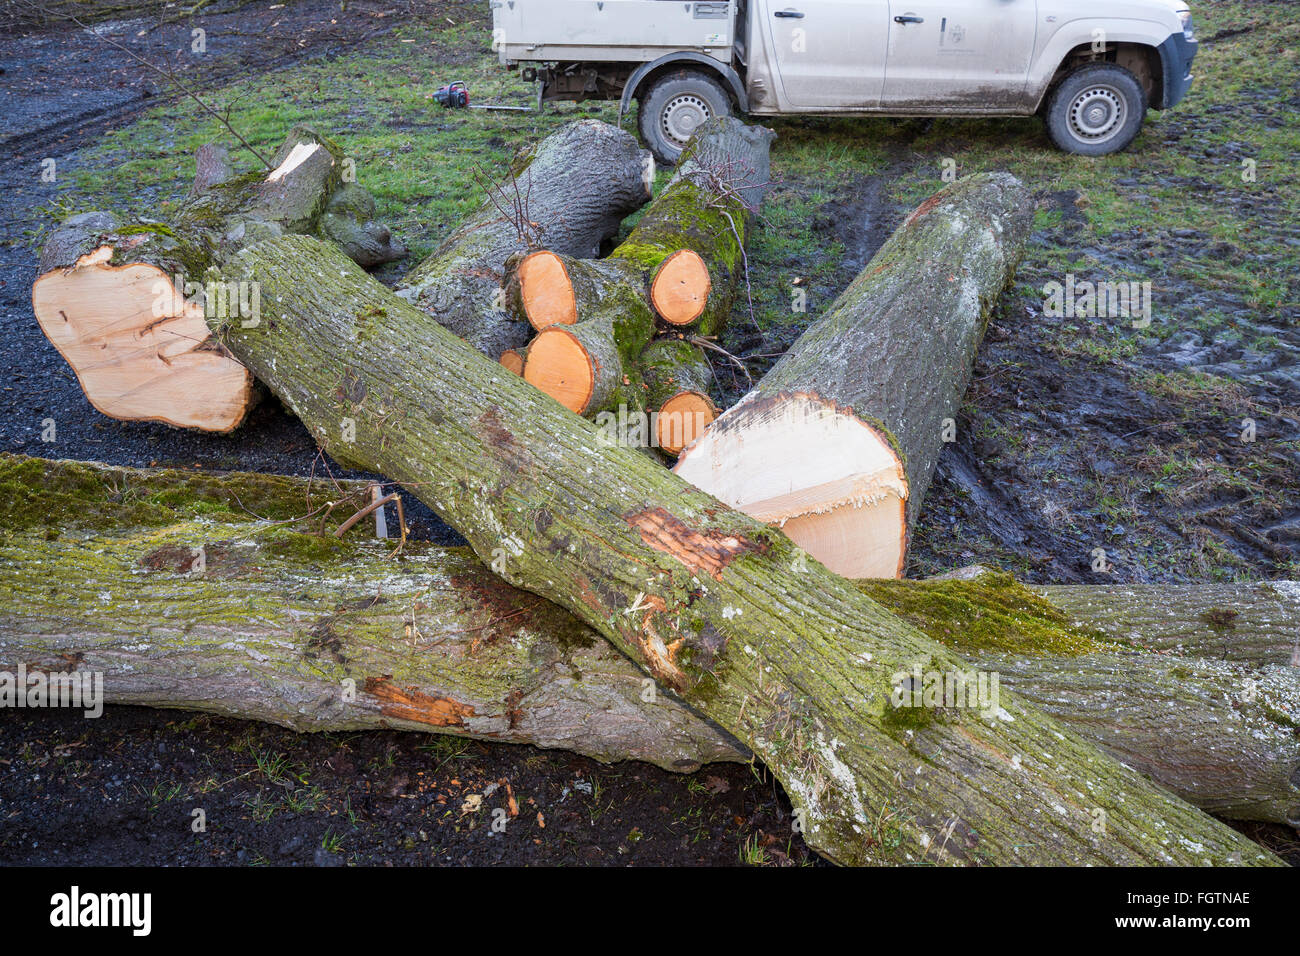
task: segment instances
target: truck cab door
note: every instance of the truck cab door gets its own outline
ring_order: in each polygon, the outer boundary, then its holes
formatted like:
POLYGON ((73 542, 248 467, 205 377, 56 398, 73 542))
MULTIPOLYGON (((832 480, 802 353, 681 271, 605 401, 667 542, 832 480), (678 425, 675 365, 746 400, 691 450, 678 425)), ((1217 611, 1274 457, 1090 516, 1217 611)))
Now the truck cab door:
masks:
POLYGON ((774 63, 787 107, 801 110, 874 109, 879 103, 884 80, 889 6, 888 0, 764 0, 751 5, 749 15, 766 18, 774 63))
POLYGON ((1037 22, 1037 0, 890 0, 890 19, 885 81, 882 93, 882 108, 924 111, 955 107, 977 111, 1012 111, 1033 106, 1026 103, 1026 82, 1034 51, 1037 22))

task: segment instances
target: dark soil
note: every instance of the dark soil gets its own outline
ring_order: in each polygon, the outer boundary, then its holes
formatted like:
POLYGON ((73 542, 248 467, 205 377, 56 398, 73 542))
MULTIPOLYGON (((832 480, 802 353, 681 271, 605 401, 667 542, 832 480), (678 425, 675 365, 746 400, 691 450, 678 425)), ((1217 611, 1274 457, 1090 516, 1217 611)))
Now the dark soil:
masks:
POLYGON ((736 865, 744 839, 758 846, 768 861, 809 860, 807 849, 790 833, 788 806, 776 786, 745 765, 713 765, 687 778, 633 762, 608 767, 570 754, 397 732, 299 735, 262 724, 121 706, 92 721, 70 712, 14 712, 4 716, 0 782, 0 864, 203 865, 691 864, 736 865), (207 832, 195 833, 196 810, 201 810, 207 832))

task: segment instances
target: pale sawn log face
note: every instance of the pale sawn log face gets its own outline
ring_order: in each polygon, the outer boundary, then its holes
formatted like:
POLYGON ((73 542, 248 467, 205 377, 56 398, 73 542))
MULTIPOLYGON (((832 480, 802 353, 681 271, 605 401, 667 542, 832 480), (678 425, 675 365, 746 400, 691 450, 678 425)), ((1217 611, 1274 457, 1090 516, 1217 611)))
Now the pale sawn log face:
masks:
POLYGON ((262 283, 265 320, 257 328, 225 327, 221 338, 305 423, 326 448, 403 483, 464 535, 481 558, 497 561, 501 576, 570 610, 755 753, 784 783, 809 846, 837 862, 1277 863, 1259 846, 1154 785, 1008 693, 992 720, 968 711, 929 713, 922 726, 900 727, 891 712, 892 677, 917 665, 938 671, 965 670, 968 665, 799 552, 784 536, 693 488, 634 449, 608 446, 594 425, 569 412, 396 297, 331 248, 304 237, 285 235, 240 252, 226 274, 262 283), (1097 809, 1107 813, 1104 833, 1095 829, 1097 809))
POLYGON ((676 473, 745 512, 782 523, 792 538, 833 569, 851 577, 896 576, 902 572, 907 540, 947 434, 951 434, 988 318, 1000 292, 1013 276, 1033 219, 1032 201, 1017 179, 1003 172, 969 176, 943 189, 918 207, 886 242, 857 277, 744 398, 725 413, 678 461, 676 473), (890 445, 906 476, 902 495, 877 462, 878 437, 890 445))
POLYGON ((232 175, 223 148, 201 147, 193 189, 166 224, 147 221, 124 226, 110 213, 90 213, 73 217, 53 231, 41 255, 41 275, 33 286, 33 310, 43 331, 74 371, 87 398, 101 413, 118 419, 157 421, 178 427, 225 433, 239 426, 261 395, 251 374, 208 334, 204 309, 219 317, 238 310, 248 319, 257 307, 256 290, 209 285, 207 271, 246 243, 285 232, 315 233, 338 243, 353 260, 368 266, 402 257, 406 251, 375 218, 374 201, 362 186, 344 182, 342 148, 305 126, 296 126, 274 156, 275 168, 232 175))

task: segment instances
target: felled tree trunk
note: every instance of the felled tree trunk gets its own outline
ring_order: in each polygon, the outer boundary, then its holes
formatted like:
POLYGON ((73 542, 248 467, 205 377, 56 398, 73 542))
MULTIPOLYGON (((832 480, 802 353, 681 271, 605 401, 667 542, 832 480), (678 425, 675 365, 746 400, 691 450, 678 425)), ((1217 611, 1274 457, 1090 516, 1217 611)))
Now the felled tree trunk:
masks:
POLYGON ((837 862, 1276 863, 1276 857, 1155 785, 1008 693, 992 720, 965 710, 926 710, 922 720, 900 724, 890 703, 892 676, 917 664, 931 671, 965 670, 969 665, 820 565, 806 560, 784 535, 697 490, 635 450, 605 444, 596 428, 472 349, 319 241, 286 235, 241 251, 226 277, 262 283, 265 320, 255 328, 228 326, 223 340, 307 425, 327 448, 407 486, 458 531, 503 578, 563 606, 632 657, 660 683, 750 748, 786 786, 808 845, 837 862), (295 281, 304 270, 331 277, 327 284, 295 281), (1094 810, 1104 810, 1109 821, 1101 833, 1094 810))
POLYGON ((1300 617, 1297 613, 1300 596, 1300 584, 1290 581, 1272 581, 1249 585, 1238 584, 1065 586, 1033 586, 1035 590, 1072 619, 1083 622, 1114 640, 1128 641, 1155 652, 1170 652, 1231 662, 1300 667, 1300 617))
POLYGON ((537 331, 524 378, 575 412, 589 417, 610 408, 619 383, 637 377, 636 360, 654 333, 656 321, 703 335, 717 335, 727 319, 744 269, 744 246, 769 179, 771 131, 724 116, 704 125, 697 132, 673 178, 647 209, 625 241, 602 261, 559 256, 554 249, 539 250, 510 263, 506 276, 507 304, 537 331))
POLYGON ((901 576, 909 533, 946 437, 949 441, 991 308, 1019 262, 1033 216, 1031 198, 1012 175, 995 173, 970 176, 940 191, 916 209, 819 320, 813 323, 754 389, 716 421, 705 435, 680 457, 674 471, 683 478, 746 513, 781 527, 796 543, 831 569, 851 578, 901 576))
POLYGON ((684 339, 674 338, 660 338, 645 348, 637 360, 646 388, 646 409, 655 416, 654 435, 657 446, 667 454, 675 456, 704 432, 717 416, 718 412, 710 396, 713 379, 712 368, 702 348, 684 339))
MULTIPOLYGON (((0 480, 18 502, 0 558, 0 669, 31 668, 102 672, 107 702, 193 709, 277 723, 300 731, 396 727, 569 749, 605 761, 638 759, 680 771, 711 761, 749 759, 742 745, 664 693, 593 631, 557 608, 490 575, 469 551, 408 543, 399 561, 358 526, 341 542, 330 533, 365 501, 366 482, 333 487, 280 477, 159 472, 0 456, 0 480), (47 587, 50 578, 82 582, 72 591, 47 587), (106 594, 120 612, 102 613, 106 594)), ((1300 741, 1282 708, 1300 706, 1300 667, 1252 667, 1135 651, 1068 622, 1059 610, 1002 574, 972 582, 875 581, 864 585, 872 596, 1057 717, 1185 799, 1224 816, 1300 824, 1300 792, 1290 778, 1300 769, 1300 741)), ((1207 607, 1240 608, 1239 637, 1274 629, 1256 615, 1265 586, 1226 586, 1209 596, 1189 587, 1177 609, 1193 619, 1207 607)), ((1274 601, 1293 614, 1285 632, 1300 636, 1300 595, 1274 601)), ((1093 606, 1105 607, 1108 587, 1070 587, 1094 594, 1093 606)))
POLYGON ((210 335, 206 320, 256 322, 261 298, 256 287, 226 285, 207 276, 207 271, 249 242, 287 232, 311 233, 336 242, 351 259, 367 267, 405 255, 405 250, 375 218, 374 200, 360 185, 344 182, 344 154, 336 144, 304 127, 295 127, 274 157, 274 169, 232 175, 224 150, 210 145, 199 150, 194 188, 169 221, 122 225, 114 215, 100 212, 77 215, 54 230, 44 247, 32 305, 42 330, 72 367, 89 401, 102 413, 118 419, 152 421, 216 432, 229 432, 241 423, 260 396, 251 374, 210 335))
POLYGON ((1287 581, 1242 585, 1144 586, 1146 605, 1124 586, 1023 586, 1004 574, 985 573, 968 580, 862 581, 864 592, 965 657, 986 674, 997 674, 1000 683, 1189 802, 1222 816, 1300 825, 1300 669, 1278 652, 1300 644, 1300 585, 1287 581), (1232 619, 1234 630, 1201 640, 1215 628, 1205 621, 1232 619))
POLYGON ((616 233, 623 218, 649 201, 654 173, 653 159, 631 134, 596 119, 572 122, 516 156, 506 181, 490 187, 482 206, 397 285, 397 294, 437 319, 442 325, 494 360, 506 351, 526 346, 532 329, 505 309, 501 289, 505 263, 510 257, 544 246, 566 256, 596 256, 603 241, 616 233))
POLYGON ((155 472, 0 456, 6 535, 0 542, 0 669, 102 672, 108 702, 190 709, 266 721, 301 731, 397 728, 567 749, 605 761, 639 758, 678 771, 716 760, 743 760, 738 744, 665 693, 609 644, 555 605, 503 583, 468 551, 408 542, 399 560, 390 559, 393 541, 376 541, 362 524, 339 539, 332 532, 367 501, 367 483, 329 484, 269 476, 155 472))

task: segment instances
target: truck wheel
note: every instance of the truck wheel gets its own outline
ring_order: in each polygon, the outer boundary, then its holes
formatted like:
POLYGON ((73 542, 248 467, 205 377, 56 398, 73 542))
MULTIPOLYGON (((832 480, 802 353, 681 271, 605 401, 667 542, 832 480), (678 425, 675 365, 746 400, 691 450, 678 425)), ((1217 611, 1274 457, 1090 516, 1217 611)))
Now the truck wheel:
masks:
POLYGON ((1111 64, 1091 64, 1083 67, 1068 75, 1053 92, 1046 111, 1045 120, 1050 137, 1061 150, 1081 155, 1100 156, 1119 151, 1128 146, 1136 136, 1145 118, 1147 103, 1145 90, 1130 71, 1111 64))
POLYGON ((674 165, 694 131, 709 118, 731 114, 731 102, 726 92, 718 82, 703 73, 694 71, 677 71, 659 78, 640 99, 639 127, 643 139, 658 161, 666 165, 674 165))

